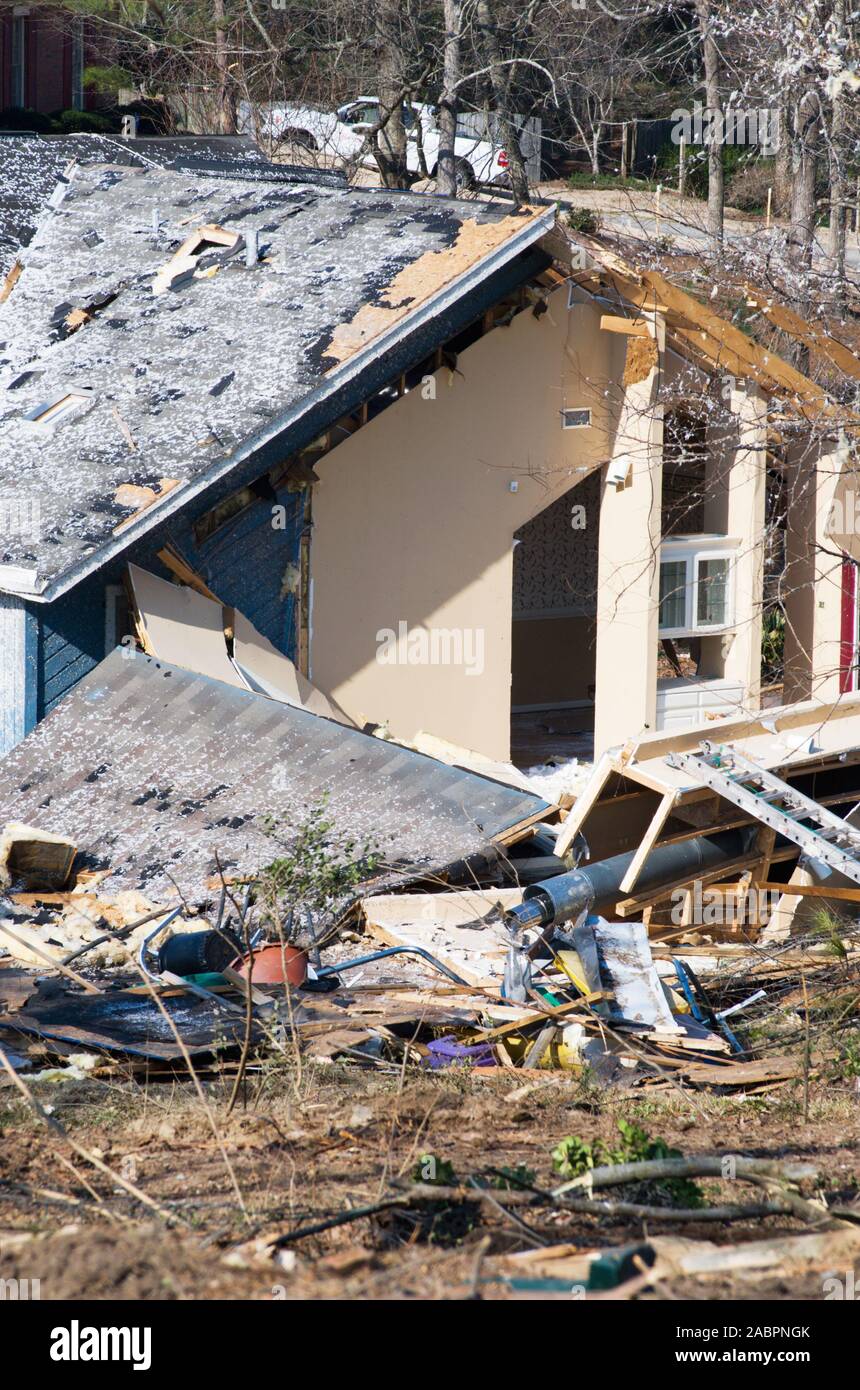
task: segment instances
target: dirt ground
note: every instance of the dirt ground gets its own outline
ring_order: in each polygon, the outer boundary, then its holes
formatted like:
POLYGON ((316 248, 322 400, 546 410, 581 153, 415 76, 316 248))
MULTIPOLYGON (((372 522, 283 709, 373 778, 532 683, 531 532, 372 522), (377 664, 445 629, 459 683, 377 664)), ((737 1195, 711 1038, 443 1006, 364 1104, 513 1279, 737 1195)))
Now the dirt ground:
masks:
MULTIPOLYGON (((700 1221, 680 1227, 542 1209, 442 1202, 435 1208, 389 1210, 271 1249, 275 1237, 391 1195, 427 1156, 452 1168, 445 1181, 462 1185, 502 1167, 526 1166, 533 1185, 544 1190, 558 1183, 550 1152, 566 1135, 613 1144, 623 1118, 688 1155, 706 1152, 798 1160, 817 1164, 830 1202, 853 1203, 857 1196, 860 1099, 852 1083, 813 1083, 806 1123, 802 1095, 792 1084, 758 1097, 671 1093, 633 1098, 598 1090, 566 1073, 531 1079, 457 1071, 431 1075, 343 1063, 304 1063, 301 1069, 265 1062, 249 1079, 244 1100, 228 1115, 229 1079, 202 1082, 206 1106, 187 1079, 140 1083, 115 1070, 103 1080, 38 1084, 34 1089, 69 1136, 158 1207, 155 1211, 73 1151, 68 1142, 41 1123, 9 1083, 0 1090, 0 1278, 40 1279, 42 1299, 432 1299, 566 1297, 570 1294, 514 1292, 500 1278, 508 1254, 563 1243, 584 1251, 670 1234, 725 1244, 800 1233, 808 1229, 797 1219, 773 1216, 729 1225, 700 1221)), ((811 1274, 685 1281, 643 1289, 640 1298, 717 1299, 820 1299, 824 1271, 811 1274)), ((735 1204, 757 1201, 756 1189, 737 1183, 702 1180, 705 1197, 735 1204)))

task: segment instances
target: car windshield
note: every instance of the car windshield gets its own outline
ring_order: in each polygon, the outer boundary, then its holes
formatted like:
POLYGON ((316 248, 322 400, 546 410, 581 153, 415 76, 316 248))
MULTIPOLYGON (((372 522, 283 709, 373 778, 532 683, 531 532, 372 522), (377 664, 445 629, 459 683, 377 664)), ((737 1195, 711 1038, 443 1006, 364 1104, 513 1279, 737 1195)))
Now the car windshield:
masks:
POLYGON ((378 106, 374 103, 361 103, 341 111, 341 118, 344 123, 352 125, 357 124, 373 124, 378 118, 378 106))
MULTIPOLYGON (((377 102, 368 101, 340 108, 339 117, 346 124, 350 125, 375 123, 379 117, 379 106, 377 102)), ((402 110, 404 126, 408 131, 417 125, 417 116, 414 108, 404 103, 402 110)))

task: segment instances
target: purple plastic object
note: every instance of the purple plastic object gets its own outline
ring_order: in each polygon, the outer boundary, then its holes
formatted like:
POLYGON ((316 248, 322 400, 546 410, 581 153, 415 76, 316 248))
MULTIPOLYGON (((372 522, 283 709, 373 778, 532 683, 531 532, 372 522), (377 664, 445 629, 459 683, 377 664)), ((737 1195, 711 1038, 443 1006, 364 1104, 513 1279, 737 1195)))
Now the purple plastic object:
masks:
POLYGON ((437 1069, 457 1063, 481 1067, 498 1065, 494 1048, 489 1042, 469 1046, 457 1043, 455 1037, 451 1036, 435 1040, 428 1044, 429 1055, 427 1062, 431 1068, 437 1069))

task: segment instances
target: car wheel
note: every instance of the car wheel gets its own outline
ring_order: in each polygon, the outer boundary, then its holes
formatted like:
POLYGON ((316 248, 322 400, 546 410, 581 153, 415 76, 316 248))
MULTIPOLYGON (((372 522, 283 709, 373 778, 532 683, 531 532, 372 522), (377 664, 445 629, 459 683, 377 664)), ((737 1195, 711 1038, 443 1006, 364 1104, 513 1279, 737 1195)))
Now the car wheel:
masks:
POLYGON ((290 128, 283 131, 278 138, 280 144, 291 144, 296 147, 310 151, 316 151, 317 143, 315 139, 308 131, 290 128))
POLYGON ((474 171, 468 161, 462 158, 455 159, 455 169, 456 187, 457 191, 469 192, 474 190, 476 186, 476 181, 474 171))

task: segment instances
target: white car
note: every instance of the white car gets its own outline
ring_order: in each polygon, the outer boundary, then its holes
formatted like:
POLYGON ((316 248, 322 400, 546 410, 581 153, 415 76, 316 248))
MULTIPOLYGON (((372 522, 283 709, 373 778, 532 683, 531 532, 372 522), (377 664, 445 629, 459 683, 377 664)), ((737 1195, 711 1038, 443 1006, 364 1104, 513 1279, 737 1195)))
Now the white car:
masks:
MULTIPOLYGON (((361 97, 330 113, 303 106, 271 105, 260 111, 261 134, 275 142, 291 143, 341 161, 348 161, 360 156, 363 164, 375 166, 372 149, 360 155, 366 136, 379 119, 380 104, 377 98, 361 97)), ((507 181, 508 160, 505 150, 461 130, 455 138, 455 168, 458 186, 465 187, 507 181)), ((435 108, 416 103, 403 105, 407 138, 407 168, 420 176, 422 168, 419 150, 423 151, 425 165, 430 177, 436 177, 440 139, 435 108)), ((252 123, 247 117, 242 123, 246 130, 252 123)))

